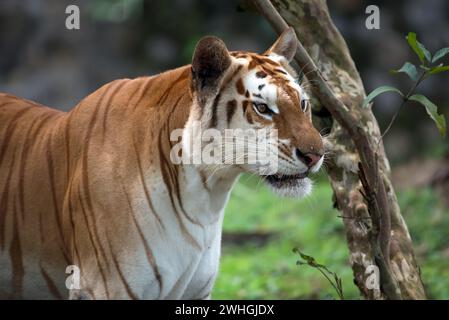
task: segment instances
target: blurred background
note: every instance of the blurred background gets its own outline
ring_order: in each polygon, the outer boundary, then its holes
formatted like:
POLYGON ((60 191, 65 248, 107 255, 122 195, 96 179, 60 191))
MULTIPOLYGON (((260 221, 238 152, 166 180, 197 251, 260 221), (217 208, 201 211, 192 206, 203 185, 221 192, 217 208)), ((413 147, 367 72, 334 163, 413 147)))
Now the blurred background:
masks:
MULTIPOLYGON (((197 40, 208 33, 221 37, 231 50, 265 51, 277 37, 262 17, 242 6, 239 0, 218 1, 214 0, 83 0, 0 0, 0 91, 26 98, 67 112, 84 97, 104 84, 118 78, 129 78, 157 73, 189 63, 197 40), (78 4, 81 14, 80 30, 65 29, 66 6, 78 4)), ((223 250, 220 273, 213 294, 213 299, 337 299, 336 294, 318 271, 304 266, 296 266, 297 256, 291 251, 295 247, 326 265, 342 278, 345 298, 360 299, 359 293, 353 283, 341 218, 332 207, 332 192, 324 172, 317 180, 314 194, 301 202, 277 198, 258 181, 244 175, 234 191, 226 211, 223 250)), ((449 300, 449 138, 443 139, 421 106, 409 103, 403 110, 385 139, 386 150, 393 166, 393 176, 401 207, 412 236, 426 289, 430 298, 449 300)), ((346 40, 368 92, 381 85, 394 85, 404 90, 411 86, 406 75, 389 75, 389 69, 400 68, 405 61, 418 62, 405 41, 405 35, 410 31, 416 32, 420 41, 433 53, 441 47, 449 47, 449 2, 442 0, 363 1, 355 0, 333 0, 328 2, 333 19, 346 40), (380 7, 380 30, 366 30, 365 25, 365 7, 374 3, 380 7)), ((418 91, 428 96, 449 119, 449 72, 437 75, 422 84, 418 91)), ((401 102, 395 94, 385 94, 377 99, 374 107, 381 129, 385 128, 401 102)), ((449 64, 449 56, 442 61, 449 64)))

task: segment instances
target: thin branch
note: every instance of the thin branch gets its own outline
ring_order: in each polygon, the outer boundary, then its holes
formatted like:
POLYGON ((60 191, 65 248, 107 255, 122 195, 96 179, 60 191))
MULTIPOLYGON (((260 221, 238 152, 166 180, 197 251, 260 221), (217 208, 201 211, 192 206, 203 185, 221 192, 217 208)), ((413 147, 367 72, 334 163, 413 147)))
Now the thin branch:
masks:
POLYGON ((421 76, 415 82, 409 90, 407 94, 403 97, 401 104, 393 116, 389 123, 387 127, 384 131, 379 139, 377 144, 377 148, 376 152, 378 151, 380 144, 383 140, 384 137, 389 131, 396 119, 403 106, 409 101, 409 99, 419 85, 425 78, 427 74, 427 72, 422 72, 421 76))
POLYGON ((347 216, 337 215, 338 218, 353 220, 371 220, 371 217, 353 217, 347 216))
POLYGON ((315 268, 318 269, 321 273, 328 281, 332 286, 339 296, 340 300, 344 300, 344 298, 343 293, 341 289, 338 285, 338 283, 334 283, 324 271, 319 267, 315 268))
POLYGON ((389 123, 387 127, 382 134, 379 139, 377 145, 377 151, 379 148, 380 144, 383 140, 384 137, 389 131, 396 119, 403 106, 404 106, 407 101, 408 100, 404 97, 399 107, 393 116, 389 123))

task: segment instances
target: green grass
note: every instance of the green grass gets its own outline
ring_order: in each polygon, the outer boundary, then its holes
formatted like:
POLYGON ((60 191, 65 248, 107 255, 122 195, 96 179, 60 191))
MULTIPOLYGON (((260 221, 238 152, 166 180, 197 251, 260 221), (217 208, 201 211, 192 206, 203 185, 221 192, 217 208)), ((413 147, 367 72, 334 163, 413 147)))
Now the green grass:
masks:
POLYGON ((422 275, 428 297, 434 299, 449 299, 449 209, 442 206, 433 191, 429 188, 417 191, 415 190, 409 190, 400 194, 398 198, 404 216, 407 222, 416 250, 418 263, 421 267, 422 275))
MULTIPOLYGON (((312 196, 300 201, 276 197, 267 187, 257 180, 244 176, 235 187, 226 211, 223 231, 237 233, 273 233, 272 237, 263 245, 248 242, 234 245, 224 243, 219 275, 212 295, 213 299, 321 299, 338 298, 327 280, 318 271, 307 266, 296 266, 298 256, 291 251, 296 246, 304 253, 312 256, 320 263, 324 264, 342 278, 345 299, 361 299, 358 290, 353 283, 352 271, 348 262, 348 253, 341 218, 337 217, 338 213, 332 206, 332 191, 327 181, 321 177, 316 184, 312 196)), ((443 253, 449 246, 443 239, 449 239, 449 216, 439 204, 431 189, 421 191, 409 191, 399 194, 399 200, 412 235, 415 240, 415 247, 424 248, 418 257, 429 296, 438 299, 449 298, 449 260, 443 253)))

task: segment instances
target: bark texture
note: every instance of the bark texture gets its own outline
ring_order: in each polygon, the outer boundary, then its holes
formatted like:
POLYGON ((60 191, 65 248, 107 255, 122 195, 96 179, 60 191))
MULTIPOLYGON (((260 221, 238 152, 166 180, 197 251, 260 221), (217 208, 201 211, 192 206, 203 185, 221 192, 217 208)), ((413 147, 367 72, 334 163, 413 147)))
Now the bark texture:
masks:
MULTIPOLYGON (((350 254, 350 261, 354 275, 354 281, 363 296, 367 299, 425 299, 426 297, 420 275, 420 270, 414 255, 412 242, 405 222, 400 212, 395 192, 391 183, 389 163, 384 151, 382 143, 377 147, 381 134, 376 120, 370 108, 362 108, 362 102, 365 97, 363 84, 343 38, 332 22, 325 0, 272 0, 271 2, 285 21, 296 30, 300 42, 315 63, 321 75, 334 94, 344 105, 344 112, 359 123, 351 133, 333 113, 334 119, 329 139, 332 143, 327 169, 334 194, 334 204, 341 212, 350 254), (357 140, 357 130, 363 130, 364 146, 357 140), (376 203, 384 203, 384 210, 376 210, 376 203), (370 176, 376 176, 381 178, 373 181, 370 176), (372 154, 376 157, 367 158, 365 154, 372 154)), ((327 99, 317 90, 312 90, 322 109, 318 114, 325 114, 327 99)), ((307 71, 310 66, 300 64, 305 61, 296 59, 302 69, 307 71)), ((256 7, 263 13, 261 9, 263 2, 255 0, 256 7)), ((314 78, 310 84, 312 89, 317 87, 314 78)))

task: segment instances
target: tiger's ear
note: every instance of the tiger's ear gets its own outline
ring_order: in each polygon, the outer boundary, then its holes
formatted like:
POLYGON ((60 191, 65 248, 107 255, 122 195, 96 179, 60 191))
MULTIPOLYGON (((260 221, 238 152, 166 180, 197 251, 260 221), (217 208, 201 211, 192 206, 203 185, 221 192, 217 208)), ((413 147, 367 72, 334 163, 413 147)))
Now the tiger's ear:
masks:
POLYGON ((212 36, 206 36, 199 40, 194 52, 192 62, 192 76, 195 89, 201 91, 207 89, 211 89, 217 86, 220 79, 224 72, 228 69, 231 64, 231 57, 223 41, 216 37, 212 36))
POLYGON ((272 46, 264 54, 271 54, 273 53, 283 57, 289 62, 293 59, 297 49, 297 38, 294 29, 290 27, 283 32, 272 46))

